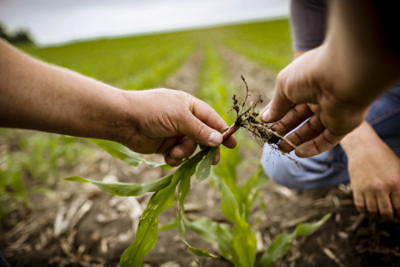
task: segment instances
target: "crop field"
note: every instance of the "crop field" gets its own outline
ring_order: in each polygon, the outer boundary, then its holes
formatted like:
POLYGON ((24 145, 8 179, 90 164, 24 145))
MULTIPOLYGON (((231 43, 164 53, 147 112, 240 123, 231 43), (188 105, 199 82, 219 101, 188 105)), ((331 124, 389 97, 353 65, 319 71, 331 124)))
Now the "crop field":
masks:
MULTIPOLYGON (((121 256, 127 248, 141 252, 147 249, 146 244, 157 241, 153 249, 133 259, 133 265, 121 261, 121 266, 155 266, 170 267, 197 266, 196 260, 203 266, 233 267, 264 266, 297 266, 355 266, 369 257, 379 257, 368 253, 370 229, 380 234, 385 227, 395 227, 358 215, 353 203, 351 189, 347 186, 301 192, 287 189, 268 180, 259 166, 262 147, 242 130, 235 133, 239 146, 233 150, 221 148, 221 163, 213 168, 209 179, 199 182, 183 177, 178 189, 179 194, 178 205, 164 210, 157 216, 151 211, 159 208, 154 202, 157 197, 164 203, 175 196, 175 188, 159 184, 150 186, 153 190, 145 191, 125 197, 115 193, 111 185, 116 182, 143 183, 159 179, 169 180, 170 172, 142 164, 136 167, 129 166, 112 153, 113 147, 107 143, 97 146, 90 140, 31 131, 0 129, 0 253, 14 266, 118 266, 121 256), (156 216, 155 227, 146 230, 149 235, 142 235, 146 222, 139 224, 142 213, 149 217, 156 216), (367 247, 362 254, 354 248, 361 243, 367 247), (61 178, 75 176, 67 182, 61 178)), ((249 84, 252 96, 260 94, 266 104, 271 98, 277 73, 292 60, 290 30, 288 20, 277 20, 188 31, 88 41, 50 47, 21 46, 17 48, 38 59, 67 68, 124 90, 143 90, 162 87, 187 91, 209 104, 231 125, 236 119, 235 112, 229 112, 234 94, 241 100, 246 94, 240 76, 244 76, 249 84)), ((148 154, 143 160, 162 162, 162 157, 148 154)), ((194 157, 180 168, 191 168, 194 157)))

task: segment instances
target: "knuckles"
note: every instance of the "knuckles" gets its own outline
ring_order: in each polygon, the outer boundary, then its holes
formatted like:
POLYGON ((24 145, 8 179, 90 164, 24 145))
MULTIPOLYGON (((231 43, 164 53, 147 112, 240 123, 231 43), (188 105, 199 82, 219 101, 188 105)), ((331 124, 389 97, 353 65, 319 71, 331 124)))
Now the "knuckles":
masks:
POLYGON ((205 128, 207 128, 205 124, 203 123, 198 123, 196 131, 196 136, 197 134, 196 138, 199 138, 204 135, 207 129, 205 128))
POLYGON ((394 191, 398 191, 396 190, 399 189, 400 181, 399 183, 399 178, 394 177, 390 177, 388 182, 388 186, 394 191))
POLYGON ((365 211, 365 207, 364 204, 359 203, 355 203, 355 205, 358 211, 360 212, 364 212, 365 211))
POLYGON ((368 207, 367 210, 370 214, 377 214, 378 213, 378 209, 375 207, 368 207))
POLYGON ((385 184, 380 180, 379 179, 375 179, 372 184, 372 188, 371 189, 374 193, 381 194, 385 192, 386 188, 385 184))
POLYGON ((393 218, 393 212, 390 210, 384 210, 380 212, 381 216, 388 218, 393 218))

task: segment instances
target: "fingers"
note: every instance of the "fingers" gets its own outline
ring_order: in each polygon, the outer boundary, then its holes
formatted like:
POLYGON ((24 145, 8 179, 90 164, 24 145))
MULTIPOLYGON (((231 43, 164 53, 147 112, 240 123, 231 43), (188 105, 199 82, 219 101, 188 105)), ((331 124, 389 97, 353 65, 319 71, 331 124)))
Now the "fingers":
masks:
POLYGON ((316 86, 311 81, 314 79, 310 79, 309 75, 304 72, 306 66, 308 66, 306 56, 294 61, 278 74, 273 98, 271 102, 262 112, 260 118, 265 122, 274 122, 279 120, 286 114, 293 104, 306 103, 317 103, 315 92, 316 86))
POLYGON ((170 158, 172 157, 168 154, 167 153, 164 157, 165 163, 173 167, 179 166, 182 162, 182 159, 176 159, 170 158))
POLYGON ((213 162, 212 165, 217 165, 219 163, 220 159, 220 147, 218 147, 218 150, 213 162))
POLYGON ((186 136, 182 137, 175 146, 173 146, 169 153, 169 154, 172 159, 180 159, 187 158, 192 155, 195 151, 197 146, 195 142, 193 140, 186 136))
POLYGON ((298 126, 311 116, 313 115, 312 112, 309 107, 305 104, 299 104, 301 105, 296 105, 292 107, 282 119, 275 123, 274 124, 272 129, 276 131, 279 134, 284 136, 285 135, 298 126))
POLYGON ((288 111, 293 105, 293 103, 287 99, 283 93, 283 92, 277 85, 277 87, 274 94, 273 99, 264 109, 261 113, 260 117, 262 121, 267 122, 275 122, 281 119, 288 111))
MULTIPOLYGON (((166 163, 171 166, 176 166, 180 165, 183 159, 188 158, 194 153, 197 147, 197 144, 190 138, 186 136, 182 136, 173 147, 167 150, 164 154, 164 158, 166 163)), ((212 164, 215 165, 219 163, 220 159, 220 147, 218 147, 218 150, 216 155, 212 164)), ((171 139, 166 142, 163 143, 166 144, 170 143, 174 141, 176 142, 176 138, 171 139)))
POLYGON ((372 192, 367 192, 364 196, 367 210, 368 214, 376 216, 378 213, 378 207, 375 196, 372 192))
POLYGON ((332 133, 327 129, 324 130, 324 131, 315 138, 300 145, 296 150, 296 155, 299 157, 309 157, 317 155, 337 145, 344 136, 339 136, 332 133))
POLYGON ((394 192, 391 195, 391 202, 394 212, 394 216, 395 214, 396 218, 400 220, 400 193, 396 188, 394 192))
POLYGON ((376 196, 377 203, 378 207, 379 213, 382 217, 382 218, 389 219, 393 219, 393 210, 390 198, 388 193, 386 192, 379 192, 376 196))
POLYGON ((183 136, 182 134, 178 134, 178 135, 169 138, 165 138, 161 145, 157 151, 157 153, 164 155, 170 152, 172 147, 179 142, 179 141, 183 136))
MULTIPOLYGON (((300 145, 309 141, 315 138, 324 132, 325 128, 320 121, 317 116, 312 116, 309 120, 304 123, 301 127, 285 138, 290 141, 296 146, 300 146, 300 145)), ((294 149, 287 141, 283 140, 279 143, 279 145, 280 149, 284 152, 289 152, 293 150, 294 149)))
POLYGON ((359 196, 356 197, 356 192, 354 195, 355 204, 357 208, 360 212, 376 216, 380 216, 385 219, 394 219, 394 212, 389 193, 385 191, 374 190, 376 192, 366 192, 364 196, 366 207, 363 206, 359 196))
POLYGON ((183 134, 189 137, 199 144, 206 146, 215 147, 221 144, 223 140, 222 135, 219 131, 211 128, 197 118, 193 114, 188 111, 184 116, 181 121, 178 131, 183 134))
MULTIPOLYGON (((181 125, 180 132, 190 137, 194 140, 200 144, 207 146, 216 147, 222 143, 222 137, 221 132, 225 131, 228 127, 224 120, 218 115, 216 111, 209 106, 209 105, 198 99, 193 97, 191 100, 190 109, 191 113, 187 113, 185 116, 184 121, 181 125)), ((225 146, 229 148, 234 148, 237 143, 235 138, 232 136, 224 142, 225 146)))
POLYGON ((358 211, 363 214, 368 215, 368 213, 366 209, 364 196, 358 192, 356 191, 354 191, 354 203, 358 211))
POLYGON ((353 188, 354 202, 357 209, 360 213, 367 214, 380 217, 384 219, 390 220, 395 217, 400 219, 400 192, 397 187, 397 181, 390 185, 387 183, 379 179, 371 180, 367 177, 363 177, 362 185, 358 184, 353 188))

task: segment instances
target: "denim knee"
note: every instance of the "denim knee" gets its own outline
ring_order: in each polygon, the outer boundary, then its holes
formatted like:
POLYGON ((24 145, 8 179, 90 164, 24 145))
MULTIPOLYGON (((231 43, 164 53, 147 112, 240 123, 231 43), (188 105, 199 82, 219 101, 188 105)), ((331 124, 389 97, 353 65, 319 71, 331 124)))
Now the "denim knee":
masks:
POLYGON ((292 158, 297 161, 300 168, 290 159, 282 155, 268 145, 265 145, 261 162, 265 173, 274 181, 279 184, 289 188, 302 190, 316 188, 327 187, 349 182, 349 178, 346 166, 346 162, 342 162, 341 155, 344 153, 340 147, 336 147, 321 154, 310 158, 299 158, 292 152, 288 155, 292 158))
POLYGON ((293 178, 293 172, 290 171, 291 168, 293 168, 294 162, 287 158, 279 154, 279 152, 275 150, 269 145, 265 145, 262 156, 261 161, 262 166, 264 171, 270 179, 279 184, 291 188, 300 189, 298 184, 293 178))

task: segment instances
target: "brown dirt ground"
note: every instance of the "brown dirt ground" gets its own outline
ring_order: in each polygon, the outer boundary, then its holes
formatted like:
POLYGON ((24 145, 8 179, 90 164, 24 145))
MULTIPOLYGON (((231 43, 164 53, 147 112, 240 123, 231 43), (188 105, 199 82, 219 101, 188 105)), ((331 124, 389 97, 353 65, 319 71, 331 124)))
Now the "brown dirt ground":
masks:
MULTIPOLYGON (((126 247, 130 245, 134 237, 134 231, 151 195, 147 194, 136 198, 125 198, 108 195, 89 184, 61 182, 51 194, 33 197, 34 211, 28 212, 21 205, 10 213, 0 228, 0 251, 12 266, 118 266, 120 256, 126 247)), ((287 254, 278 262, 277 266, 327 266, 398 266, 399 252, 398 243, 399 223, 381 221, 359 215, 353 205, 351 187, 344 185, 334 188, 302 191, 290 190, 269 181, 262 191, 261 196, 267 204, 267 210, 261 214, 261 222, 256 232, 262 246, 267 247, 280 232, 291 232, 298 223, 315 220, 330 212, 333 216, 323 227, 310 236, 297 238, 287 254)), ((127 166, 99 149, 94 149, 94 154, 68 173, 98 180, 117 180, 125 182, 141 182, 159 178, 163 175, 162 171, 141 166, 135 168, 127 166)), ((244 74, 254 92, 262 92, 265 100, 269 100, 272 95, 276 74, 260 67, 245 58, 221 47, 220 52, 227 63, 229 74, 236 85, 244 88, 239 75, 244 74)), ((196 266, 186 247, 180 240, 176 229, 159 232, 159 238, 155 248, 145 257, 144 266, 151 267, 196 266)), ((187 216, 192 220, 206 215, 216 221, 227 222, 219 209, 219 196, 210 187, 208 181, 194 182, 186 201, 187 216)), ((197 76, 203 53, 198 51, 163 86, 195 93, 198 85, 197 76)), ((253 141, 241 149, 242 158, 248 163, 240 171, 243 180, 258 163, 262 150, 253 141)), ((187 241, 194 246, 204 248, 214 253, 218 253, 216 246, 205 243, 188 229, 187 241)), ((223 259, 200 259, 203 266, 212 267, 234 266, 223 259)), ((175 206, 160 215, 160 224, 164 224, 178 214, 175 206)), ((260 207, 256 206, 252 212, 252 221, 257 216, 260 207)), ((152 160, 163 160, 157 156, 151 156, 152 160)))

